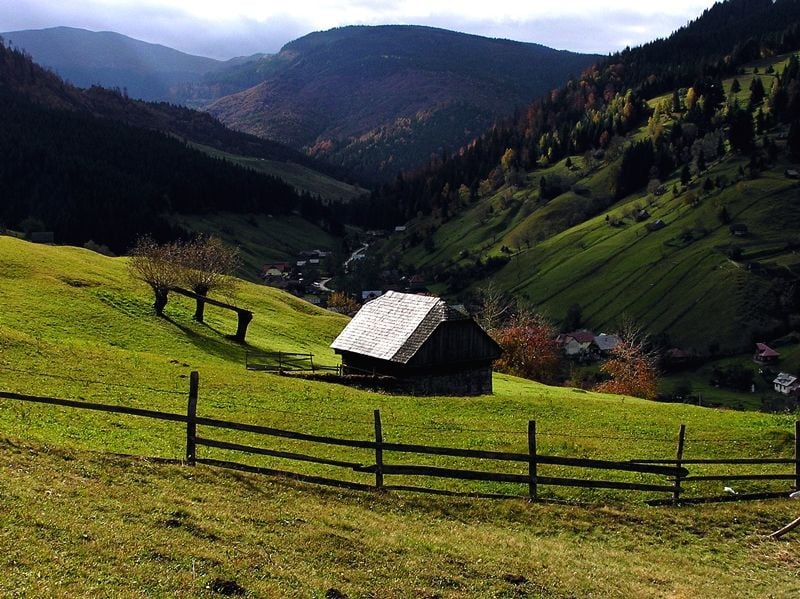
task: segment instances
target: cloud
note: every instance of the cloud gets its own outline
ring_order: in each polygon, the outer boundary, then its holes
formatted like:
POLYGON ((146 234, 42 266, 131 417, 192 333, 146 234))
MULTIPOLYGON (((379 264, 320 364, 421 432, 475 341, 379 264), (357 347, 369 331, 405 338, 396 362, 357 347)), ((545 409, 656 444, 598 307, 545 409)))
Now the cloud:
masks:
POLYGON ((220 58, 263 52, 276 52, 284 43, 310 32, 350 24, 423 24, 483 35, 540 43, 553 47, 577 51, 605 53, 666 35, 713 4, 713 0, 675 0, 669 3, 632 3, 627 0, 564 0, 554 3, 508 0, 502 3, 488 4, 483 0, 463 0, 458 3, 441 4, 425 0, 293 0, 283 3, 260 0, 100 0, 77 0, 62 3, 49 0, 0 0, 0 30, 7 31, 63 25, 96 30, 112 30, 147 41, 161 43, 184 51, 220 58))

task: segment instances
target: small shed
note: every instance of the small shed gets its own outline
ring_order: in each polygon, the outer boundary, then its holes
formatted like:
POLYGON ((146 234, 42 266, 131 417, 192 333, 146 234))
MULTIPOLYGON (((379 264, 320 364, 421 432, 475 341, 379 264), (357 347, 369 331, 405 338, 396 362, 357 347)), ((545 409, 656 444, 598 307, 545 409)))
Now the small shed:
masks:
POLYGON ((357 374, 361 373, 393 377, 404 382, 412 393, 420 395, 479 395, 492 393, 492 362, 501 356, 500 346, 469 316, 449 306, 441 298, 390 291, 365 304, 330 346, 342 357, 343 372, 357 374))

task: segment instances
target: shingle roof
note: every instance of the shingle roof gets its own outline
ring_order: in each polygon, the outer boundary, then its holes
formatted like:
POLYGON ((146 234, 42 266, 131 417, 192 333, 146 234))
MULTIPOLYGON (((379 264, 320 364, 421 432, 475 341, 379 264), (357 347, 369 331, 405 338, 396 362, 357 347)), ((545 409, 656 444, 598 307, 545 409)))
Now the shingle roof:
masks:
POLYGON ((390 291, 364 305, 330 346, 336 350, 351 352, 371 357, 405 364, 412 358, 441 322, 449 320, 461 320, 469 317, 449 307, 439 298, 390 291))
POLYGON ((586 329, 579 330, 564 334, 565 341, 566 340, 571 337, 580 344, 586 344, 590 343, 594 341, 595 337, 594 333, 586 329))
POLYGON ((608 351, 612 350, 617 346, 620 341, 620 339, 617 335, 601 333, 601 334, 595 337, 594 341, 598 347, 602 351, 608 351))
POLYGON ((798 379, 794 375, 787 373, 780 373, 773 382, 775 384, 788 387, 794 385, 798 379))

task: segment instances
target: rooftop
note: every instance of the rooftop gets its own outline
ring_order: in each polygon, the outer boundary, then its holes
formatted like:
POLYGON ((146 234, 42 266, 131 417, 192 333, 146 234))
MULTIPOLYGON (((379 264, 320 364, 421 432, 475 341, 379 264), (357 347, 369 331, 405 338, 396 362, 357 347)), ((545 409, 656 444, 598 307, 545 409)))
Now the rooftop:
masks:
POLYGON ((399 363, 407 363, 431 335, 441 322, 449 320, 463 320, 469 317, 449 307, 441 298, 389 291, 364 305, 331 345, 334 350, 345 351, 399 363))

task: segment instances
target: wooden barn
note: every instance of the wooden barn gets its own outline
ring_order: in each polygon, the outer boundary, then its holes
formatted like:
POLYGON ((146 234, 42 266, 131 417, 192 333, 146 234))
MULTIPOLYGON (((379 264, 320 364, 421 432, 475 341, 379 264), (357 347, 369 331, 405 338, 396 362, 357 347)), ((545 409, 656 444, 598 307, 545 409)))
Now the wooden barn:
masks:
POLYGON ((491 337, 469 316, 448 306, 439 298, 390 291, 382 296, 365 304, 330 346, 341 356, 344 373, 388 376, 401 380, 411 393, 419 395, 479 395, 492 393, 492 362, 500 356, 501 350, 491 337))

